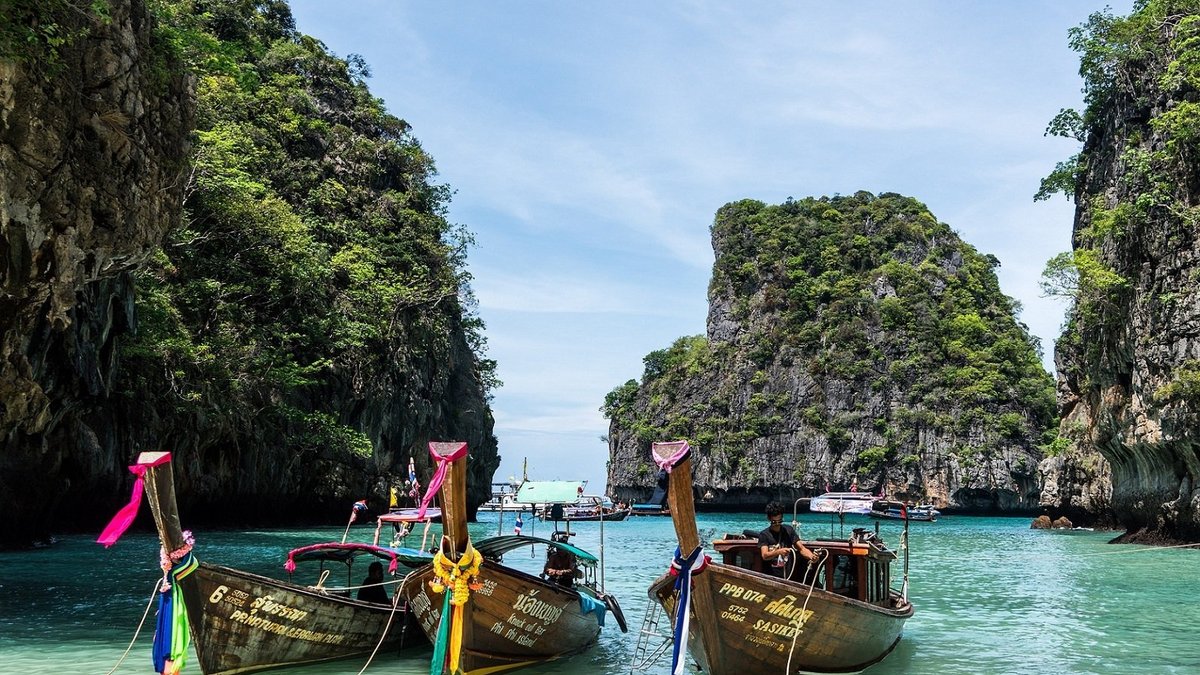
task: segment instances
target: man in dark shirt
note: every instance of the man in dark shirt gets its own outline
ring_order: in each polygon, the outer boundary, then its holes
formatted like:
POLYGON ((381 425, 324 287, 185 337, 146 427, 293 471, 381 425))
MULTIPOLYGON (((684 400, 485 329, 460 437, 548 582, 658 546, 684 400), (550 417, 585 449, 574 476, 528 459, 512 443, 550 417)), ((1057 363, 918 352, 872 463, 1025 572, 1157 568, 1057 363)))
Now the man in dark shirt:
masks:
MULTIPOLYGON (((542 573, 561 586, 569 588, 573 586, 578 573, 577 560, 574 554, 557 546, 550 546, 547 553, 547 559, 542 573)), ((565 533, 555 532, 552 536, 553 541, 563 543, 567 542, 569 535, 565 533)))
POLYGON ((364 580, 357 594, 357 600, 385 604, 390 603, 387 592, 383 585, 384 581, 383 567, 381 562, 375 561, 368 566, 368 575, 364 580))
MULTIPOLYGON (((758 541, 762 558, 764 562, 764 572, 780 578, 788 578, 790 569, 789 559, 792 552, 796 551, 808 564, 817 561, 817 555, 803 544, 792 526, 783 524, 783 506, 776 502, 771 502, 766 508, 766 513, 770 526, 759 533, 758 541)), ((791 574, 792 577, 802 579, 802 576, 791 574)))

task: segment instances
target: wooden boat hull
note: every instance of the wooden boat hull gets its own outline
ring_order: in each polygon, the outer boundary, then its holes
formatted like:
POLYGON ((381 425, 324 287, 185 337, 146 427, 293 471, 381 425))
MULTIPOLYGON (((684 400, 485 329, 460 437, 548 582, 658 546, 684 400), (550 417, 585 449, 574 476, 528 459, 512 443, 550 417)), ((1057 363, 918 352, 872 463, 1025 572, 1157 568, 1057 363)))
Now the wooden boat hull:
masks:
MULTIPOLYGON (((816 588, 808 598, 808 586, 721 564, 714 563, 693 577, 694 589, 704 584, 713 599, 712 617, 697 617, 693 604, 688 650, 706 675, 744 675, 749 672, 791 674, 806 672, 850 672, 863 669, 885 657, 899 640, 904 623, 913 613, 912 604, 897 601, 898 609, 886 609, 816 588), (719 644, 706 646, 700 624, 702 619, 716 625, 710 632, 719 644), (803 629, 795 628, 803 621, 803 629)), ((676 609, 676 597, 673 591, 674 577, 665 574, 650 586, 649 594, 673 619, 676 609)))
POLYGON ((381 653, 407 646, 429 645, 424 634, 414 626, 406 625, 409 620, 402 601, 394 612, 391 606, 361 602, 343 596, 318 592, 305 587, 230 568, 202 563, 193 573, 181 580, 200 668, 207 675, 220 675, 252 672, 276 667, 324 661, 371 653, 382 640, 381 653))
MULTIPOLYGON (((584 652, 595 643, 600 631, 598 616, 582 611, 578 591, 564 588, 528 574, 485 560, 479 576, 484 587, 472 592, 464 608, 463 645, 461 662, 464 674, 498 673, 584 652)), ((428 583, 436 577, 431 566, 412 572, 403 590, 416 622, 431 641, 435 639, 442 613, 443 596, 432 591, 428 583)))

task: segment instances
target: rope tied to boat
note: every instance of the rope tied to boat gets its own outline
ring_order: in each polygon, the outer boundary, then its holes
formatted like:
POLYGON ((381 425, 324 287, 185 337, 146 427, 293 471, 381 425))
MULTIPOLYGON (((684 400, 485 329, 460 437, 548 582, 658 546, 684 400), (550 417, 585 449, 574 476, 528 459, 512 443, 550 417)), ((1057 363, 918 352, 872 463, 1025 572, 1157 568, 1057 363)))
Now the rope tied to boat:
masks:
POLYGON ((703 572, 711 562, 711 557, 703 554, 703 548, 699 545, 685 557, 677 546, 670 568, 671 575, 675 577, 674 589, 677 594, 676 610, 673 625, 672 675, 682 675, 685 665, 689 632, 692 577, 703 572))
MULTIPOLYGON (((785 671, 791 673, 791 664, 798 638, 811 615, 807 609, 813 591, 816 585, 819 568, 828 558, 829 553, 827 549, 817 548, 813 550, 818 559, 813 563, 812 578, 808 585, 808 590, 800 613, 797 618, 791 621, 796 624, 796 631, 793 635, 785 671)), ((807 578, 808 572, 803 576, 807 578)))
POLYGON ((443 544, 433 558, 432 567, 435 577, 429 584, 434 593, 444 594, 443 605, 431 663, 431 675, 441 675, 445 664, 452 675, 462 672, 460 666, 464 618, 463 611, 472 591, 482 589, 482 583, 479 579, 483 558, 468 539, 466 548, 457 561, 452 560, 444 552, 449 539, 443 538, 443 544))

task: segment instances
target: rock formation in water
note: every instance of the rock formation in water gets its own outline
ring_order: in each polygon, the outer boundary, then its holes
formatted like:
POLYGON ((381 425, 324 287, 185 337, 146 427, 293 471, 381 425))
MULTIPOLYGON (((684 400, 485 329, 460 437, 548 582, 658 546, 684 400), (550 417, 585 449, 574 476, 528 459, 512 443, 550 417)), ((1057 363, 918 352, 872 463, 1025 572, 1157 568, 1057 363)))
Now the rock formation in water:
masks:
POLYGON ((1089 461, 1102 480, 1090 485, 1077 474, 1057 488, 1064 499, 1053 506, 1067 512, 1070 505, 1107 501, 1129 540, 1200 540, 1200 288, 1200 239, 1196 223, 1200 209, 1200 2, 1152 1, 1141 3, 1130 17, 1118 19, 1100 12, 1072 33, 1072 44, 1081 54, 1087 106, 1082 115, 1067 110, 1056 119, 1052 129, 1085 141, 1081 154, 1064 164, 1043 184, 1043 194, 1063 191, 1074 197, 1077 206, 1072 251, 1051 261, 1046 274, 1048 287, 1075 300, 1056 350, 1062 440, 1072 453, 1064 463, 1072 471, 1089 461), (1102 474, 1111 471, 1111 496, 1107 496, 1102 474))
POLYGON ((692 444, 699 508, 756 508, 773 499, 786 501, 850 487, 964 511, 1028 511, 1038 506, 1037 470, 1044 433, 1053 426, 1053 382, 1040 363, 1036 341, 1016 319, 1014 302, 1000 292, 994 269, 997 259, 976 252, 913 198, 861 192, 852 196, 801 200, 772 206, 748 200, 724 206, 711 229, 715 256, 706 336, 681 338, 670 348, 647 355, 642 382, 631 381, 609 393, 603 409, 610 420, 609 485, 615 497, 639 500, 649 495, 656 474, 648 451, 651 441, 684 438, 692 444))
POLYGON ((0 30, 5 47, 0 64, 0 247, 4 292, 0 299, 0 508, 10 515, 0 527, 0 544, 40 538, 53 529, 95 526, 128 496, 127 464, 142 450, 172 450, 181 508, 188 523, 340 521, 359 498, 383 509, 388 487, 402 483, 410 455, 424 484, 431 473, 426 441, 463 439, 471 445, 470 501, 483 502, 498 459, 488 399, 493 364, 480 358, 482 324, 469 311, 472 300, 463 265, 464 242, 443 217, 450 190, 436 183, 434 166, 402 121, 386 113, 364 84, 367 69, 360 59, 338 60, 314 39, 296 33, 286 2, 214 3, 202 14, 184 2, 159 2, 152 18, 141 1, 114 0, 85 12, 70 3, 17 1, 14 25, 0 30), (23 46, 48 36, 66 36, 28 54, 23 46))

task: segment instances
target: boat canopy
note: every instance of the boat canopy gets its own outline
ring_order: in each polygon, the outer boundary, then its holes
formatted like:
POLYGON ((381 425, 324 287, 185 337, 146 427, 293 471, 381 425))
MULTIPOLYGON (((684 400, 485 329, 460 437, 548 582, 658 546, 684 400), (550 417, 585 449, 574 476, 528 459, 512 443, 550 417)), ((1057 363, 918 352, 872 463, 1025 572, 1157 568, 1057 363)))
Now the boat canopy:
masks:
POLYGON ((432 561, 432 554, 410 548, 392 548, 360 543, 345 543, 329 542, 297 548, 289 552, 285 568, 294 569, 295 562, 322 561, 334 561, 347 563, 359 556, 370 555, 390 562, 393 566, 397 563, 414 568, 419 567, 432 561))
POLYGON ((517 493, 516 502, 527 504, 574 504, 581 495, 587 481, 527 481, 521 485, 517 493))
POLYGON ((486 557, 495 557, 526 545, 541 544, 559 547, 576 556, 581 564, 596 565, 598 560, 594 555, 570 544, 524 535, 505 535, 485 539, 474 544, 475 549, 486 557))
POLYGON ((418 517, 420 512, 420 508, 409 508, 392 510, 385 514, 381 514, 377 516, 377 522, 396 523, 402 523, 423 522, 427 520, 433 520, 441 517, 441 509, 436 507, 430 507, 425 510, 424 517, 418 517))

